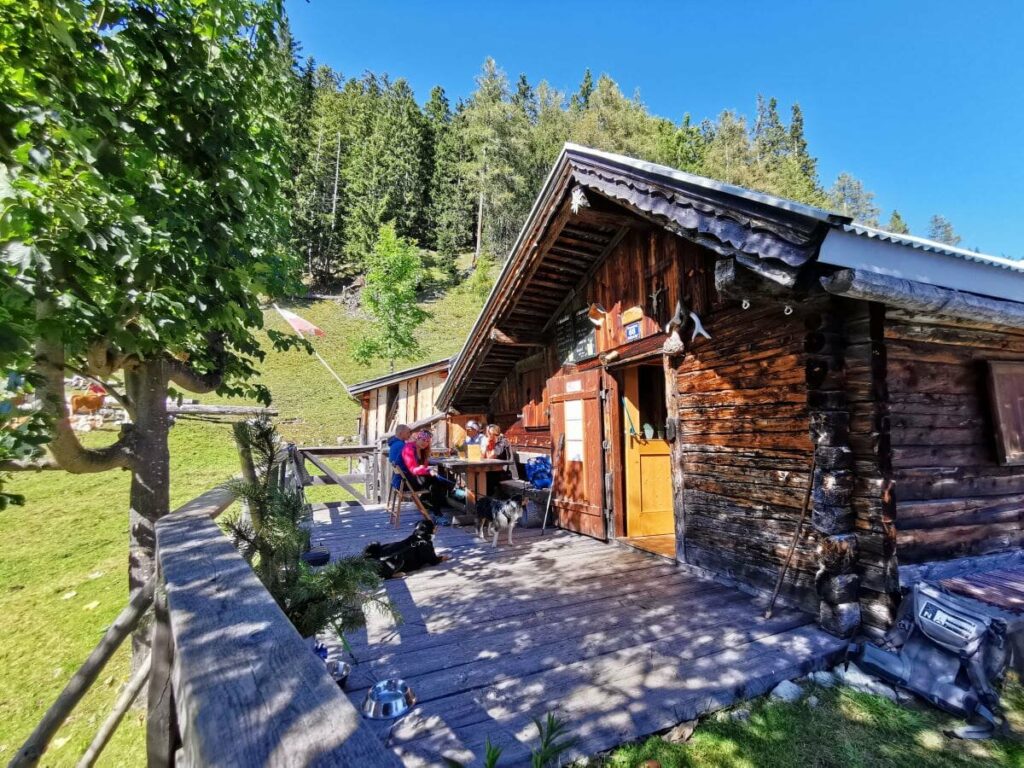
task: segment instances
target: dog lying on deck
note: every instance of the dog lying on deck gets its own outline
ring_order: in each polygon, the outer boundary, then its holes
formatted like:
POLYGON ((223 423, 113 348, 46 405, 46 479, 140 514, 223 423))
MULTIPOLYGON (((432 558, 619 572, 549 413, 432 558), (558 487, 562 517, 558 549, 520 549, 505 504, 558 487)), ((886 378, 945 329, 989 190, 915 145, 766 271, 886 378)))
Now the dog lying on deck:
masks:
POLYGON ((524 511, 524 502, 522 498, 504 500, 483 496, 476 501, 477 529, 478 536, 485 538, 493 532, 493 540, 492 545, 496 548, 499 535, 502 530, 508 530, 508 544, 513 544, 512 534, 514 527, 519 521, 524 511))
POLYGON ((385 579, 402 577, 427 565, 437 565, 450 559, 448 555, 438 556, 434 548, 433 541, 435 525, 431 522, 422 520, 415 525, 411 535, 399 541, 386 544, 374 541, 364 549, 363 556, 377 564, 378 573, 385 579))

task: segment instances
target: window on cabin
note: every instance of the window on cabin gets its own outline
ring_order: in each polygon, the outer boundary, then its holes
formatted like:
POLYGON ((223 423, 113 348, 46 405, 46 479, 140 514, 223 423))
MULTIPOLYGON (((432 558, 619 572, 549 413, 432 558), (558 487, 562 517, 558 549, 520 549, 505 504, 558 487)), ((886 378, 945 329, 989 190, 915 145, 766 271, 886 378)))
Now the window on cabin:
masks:
POLYGON ((664 440, 666 435, 667 410, 665 392, 665 375, 662 367, 648 366, 641 366, 638 372, 638 413, 640 422, 639 427, 645 439, 653 439, 664 440))
POLYGON ((588 317, 588 307, 570 311, 557 320, 555 325, 556 347, 559 360, 563 364, 579 362, 593 357, 597 354, 596 337, 596 328, 590 321, 588 317))
POLYGON ((990 390, 998 458, 1001 465, 1024 465, 1024 362, 991 362, 989 366, 990 370, 990 390))

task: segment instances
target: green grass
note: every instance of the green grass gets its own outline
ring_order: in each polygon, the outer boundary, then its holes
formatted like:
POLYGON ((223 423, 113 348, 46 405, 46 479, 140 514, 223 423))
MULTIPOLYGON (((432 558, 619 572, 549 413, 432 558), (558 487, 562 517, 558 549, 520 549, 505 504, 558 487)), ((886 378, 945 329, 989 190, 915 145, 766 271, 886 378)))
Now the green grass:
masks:
MULTIPOLYGON (((906 708, 883 698, 843 688, 825 689, 808 685, 808 693, 819 697, 820 705, 812 709, 804 701, 790 704, 763 698, 749 705, 750 717, 746 722, 718 715, 702 721, 687 744, 671 744, 657 737, 618 748, 602 764, 607 768, 654 768, 648 761, 655 760, 663 768, 917 768, 981 768, 985 766, 1024 767, 1024 745, 1011 738, 994 741, 963 741, 946 737, 942 732, 961 723, 932 709, 914 704, 906 708)), ((1016 726, 1024 715, 1024 696, 1019 685, 1010 686, 1005 698, 1016 726)))
MULTIPOLYGON (((8 761, 125 604, 127 591, 127 518, 129 474, 117 471, 77 476, 59 472, 20 474, 10 488, 26 495, 27 505, 0 513, 0 765, 8 761)), ((300 444, 334 444, 337 437, 354 435, 358 408, 316 359, 299 351, 269 354, 261 369, 261 379, 272 390, 281 435, 300 444)), ((237 472, 238 460, 228 425, 182 420, 171 430, 172 509, 237 472)), ((128 653, 122 648, 53 743, 42 764, 56 766, 73 765, 82 754, 127 679, 128 653)), ((314 340, 317 349, 348 384, 387 372, 386 362, 363 367, 351 361, 351 349, 370 321, 349 315, 335 300, 288 306, 326 331, 326 337, 314 340)), ((424 306, 432 315, 420 330, 421 357, 399 367, 449 356, 458 350, 483 301, 468 287, 460 286, 424 306)), ((144 728, 140 711, 132 711, 99 761, 106 766, 144 765, 144 728)), ((342 490, 328 486, 309 489, 311 502, 346 498, 342 490)), ((265 315, 268 327, 287 332, 289 327, 272 308, 265 315)), ((114 440, 112 430, 87 434, 90 445, 114 440)))

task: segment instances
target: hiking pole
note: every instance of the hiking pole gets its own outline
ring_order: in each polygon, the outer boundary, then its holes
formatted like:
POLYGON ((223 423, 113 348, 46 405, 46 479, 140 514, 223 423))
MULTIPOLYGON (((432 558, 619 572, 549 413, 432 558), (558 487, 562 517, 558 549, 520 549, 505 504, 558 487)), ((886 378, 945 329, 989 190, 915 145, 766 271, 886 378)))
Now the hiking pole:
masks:
POLYGON ((816 457, 812 455, 809 479, 798 524, 792 541, 764 616, 765 620, 771 618, 774 606, 789 567, 802 532, 802 528, 809 506, 813 485, 816 462, 816 457))

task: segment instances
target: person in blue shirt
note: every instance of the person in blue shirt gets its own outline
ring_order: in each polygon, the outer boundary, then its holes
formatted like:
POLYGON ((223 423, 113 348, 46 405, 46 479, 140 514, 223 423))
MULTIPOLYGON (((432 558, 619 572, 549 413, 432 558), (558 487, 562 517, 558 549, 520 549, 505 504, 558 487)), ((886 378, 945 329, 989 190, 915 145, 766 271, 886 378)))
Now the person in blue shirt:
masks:
MULTIPOLYGON (((389 462, 393 465, 403 470, 407 471, 402 456, 405 445, 411 436, 411 430, 407 425, 401 424, 396 427, 394 435, 388 440, 388 452, 389 462)), ((400 486, 400 479, 398 474, 394 473, 392 479, 391 487, 397 490, 400 486)))

